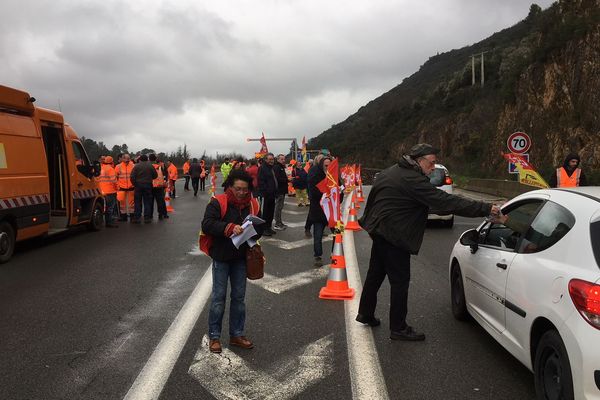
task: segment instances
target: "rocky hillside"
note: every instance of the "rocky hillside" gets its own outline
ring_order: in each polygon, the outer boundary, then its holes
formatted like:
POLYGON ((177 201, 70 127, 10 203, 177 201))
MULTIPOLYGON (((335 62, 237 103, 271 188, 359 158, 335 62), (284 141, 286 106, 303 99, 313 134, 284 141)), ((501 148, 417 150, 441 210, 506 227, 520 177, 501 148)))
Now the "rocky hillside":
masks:
POLYGON ((506 139, 511 132, 521 130, 529 134, 533 143, 530 153, 531 161, 545 175, 550 173, 554 165, 562 164, 563 157, 570 151, 580 152, 584 166, 592 181, 600 184, 600 0, 561 0, 545 11, 533 4, 526 19, 473 45, 432 57, 414 74, 393 89, 362 107, 354 114, 324 132, 309 143, 312 148, 327 147, 347 161, 355 161, 371 167, 386 167, 414 143, 425 141, 441 147, 443 162, 457 173, 475 177, 507 178, 506 165, 498 153, 506 150, 506 139), (485 52, 485 86, 480 85, 480 55, 476 59, 476 85, 472 85, 471 55, 485 52))

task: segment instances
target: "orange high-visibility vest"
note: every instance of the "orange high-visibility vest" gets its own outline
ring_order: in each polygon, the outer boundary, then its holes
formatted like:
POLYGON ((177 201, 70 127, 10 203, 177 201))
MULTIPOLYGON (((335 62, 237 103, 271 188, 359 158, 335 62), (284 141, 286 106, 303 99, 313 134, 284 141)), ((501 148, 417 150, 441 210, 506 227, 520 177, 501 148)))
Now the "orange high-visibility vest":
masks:
POLYGON ((153 187, 158 188, 160 188, 165 187, 165 183, 163 171, 160 164, 156 163, 157 164, 153 164, 153 166, 157 172, 157 178, 153 179, 152 183, 153 187))
POLYGON ((102 164, 100 175, 96 179, 99 185, 99 187, 103 195, 113 194, 116 193, 118 188, 117 183, 117 176, 114 168, 109 164, 102 164))
POLYGON ((190 163, 186 161, 183 165, 183 171, 184 175, 188 175, 189 173, 190 167, 190 163))
POLYGON ((172 164, 168 167, 168 171, 169 179, 172 180, 176 180, 178 179, 178 175, 177 166, 176 168, 174 164, 172 164))
POLYGON ((569 178, 567 172, 564 167, 561 167, 556 170, 557 178, 557 188, 572 187, 578 187, 580 182, 581 169, 577 168, 569 178))
POLYGON ((115 167, 115 171, 117 176, 119 190, 128 190, 133 189, 133 185, 130 180, 131 173, 134 167, 133 161, 128 163, 130 164, 125 164, 125 162, 122 162, 115 167))

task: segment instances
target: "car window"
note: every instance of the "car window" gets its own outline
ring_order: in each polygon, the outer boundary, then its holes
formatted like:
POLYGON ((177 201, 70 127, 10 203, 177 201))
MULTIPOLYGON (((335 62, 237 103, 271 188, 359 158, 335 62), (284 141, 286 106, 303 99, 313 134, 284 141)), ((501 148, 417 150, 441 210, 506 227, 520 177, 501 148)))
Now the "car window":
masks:
POLYGON ((435 168, 429 176, 429 179, 432 184, 436 186, 442 186, 444 183, 445 178, 446 174, 445 175, 445 170, 441 168, 435 168))
POLYGON ((517 247, 519 240, 529 227, 530 222, 536 214, 542 203, 541 201, 530 201, 530 202, 518 204, 508 209, 505 213, 509 218, 510 223, 506 225, 489 223, 483 226, 480 232, 480 244, 495 247, 509 251, 514 251, 517 247))
POLYGON ((89 167, 90 163, 81 144, 77 142, 72 142, 73 150, 75 158, 75 161, 77 166, 82 166, 84 165, 89 167))
POLYGON ((568 233, 575 223, 575 218, 571 212, 556 203, 548 201, 544 205, 532 223, 519 247, 519 253, 532 253, 544 250, 552 246, 568 233))

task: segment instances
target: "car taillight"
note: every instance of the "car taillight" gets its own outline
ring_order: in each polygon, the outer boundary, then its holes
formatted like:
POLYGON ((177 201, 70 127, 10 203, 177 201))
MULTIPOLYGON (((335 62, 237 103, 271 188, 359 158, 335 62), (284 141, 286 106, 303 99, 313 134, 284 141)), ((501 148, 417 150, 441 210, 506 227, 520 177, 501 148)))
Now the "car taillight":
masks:
POLYGON ((575 306, 584 319, 593 326, 598 329, 600 329, 600 285, 577 279, 574 279, 569 282, 569 292, 572 300, 575 306))
POLYGON ((452 185, 453 183, 453 181, 451 177, 450 176, 446 176, 445 179, 444 184, 447 185, 452 185))

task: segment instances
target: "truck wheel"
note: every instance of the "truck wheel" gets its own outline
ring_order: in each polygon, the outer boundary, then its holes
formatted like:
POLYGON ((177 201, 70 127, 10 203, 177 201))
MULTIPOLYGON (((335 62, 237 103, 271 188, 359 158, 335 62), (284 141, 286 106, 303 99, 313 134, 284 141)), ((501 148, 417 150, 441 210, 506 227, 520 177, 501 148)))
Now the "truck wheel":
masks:
POLYGON ((104 219, 103 207, 100 202, 96 202, 94 206, 89 224, 88 229, 92 231, 97 231, 101 230, 104 225, 104 219))
POLYGON ((545 333, 540 340, 536 350, 534 364, 534 376, 537 399, 564 400, 570 400, 574 399, 572 375, 568 355, 563 342, 558 332, 554 330, 550 330, 545 333))
POLYGON ((6 263, 11 257, 13 253, 15 248, 16 238, 14 230, 12 226, 7 222, 0 222, 0 263, 6 263))

